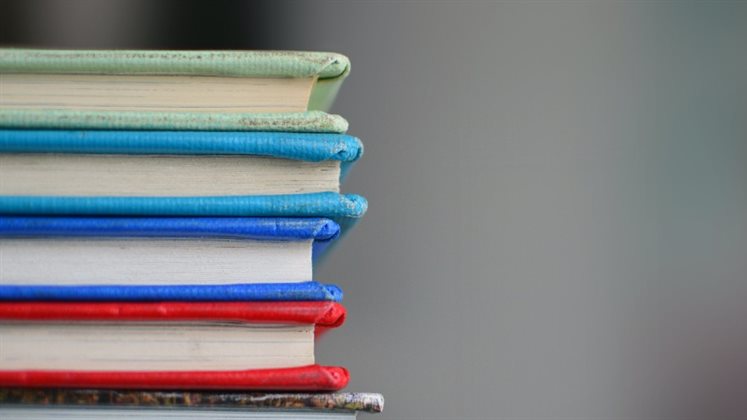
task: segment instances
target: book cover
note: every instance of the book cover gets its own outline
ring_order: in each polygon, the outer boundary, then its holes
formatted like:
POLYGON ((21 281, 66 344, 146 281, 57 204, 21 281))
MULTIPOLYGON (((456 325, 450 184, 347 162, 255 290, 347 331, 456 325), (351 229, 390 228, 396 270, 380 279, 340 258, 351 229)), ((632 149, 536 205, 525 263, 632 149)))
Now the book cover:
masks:
POLYGON ((235 217, 326 218, 334 220, 345 230, 355 224, 364 214, 367 209, 367 201, 363 197, 353 194, 341 194, 330 192, 318 193, 278 195, 195 197, 64 197, 36 196, 0 196, 0 214, 57 215, 122 216, 178 216, 183 217, 206 216, 235 217))
POLYGON ((201 302, 270 301, 274 302, 287 301, 327 301, 342 302, 344 292, 336 285, 308 281, 299 283, 276 283, 209 285, 89 285, 77 286, 55 285, 0 285, 0 301, 71 301, 75 302, 94 301, 129 302, 153 302, 170 301, 201 302))
POLYGON ((341 84, 350 71, 350 60, 342 54, 325 52, 291 51, 186 51, 150 50, 65 50, 31 49, 0 49, 0 73, 101 74, 134 75, 169 75, 290 78, 317 77, 311 96, 310 110, 327 110, 333 101, 341 84))
POLYGON ((55 217, 33 216, 0 216, 0 237, 27 238, 50 237, 169 238, 210 238, 223 239, 285 241, 313 240, 313 252, 315 256, 321 255, 340 232, 340 226, 332 220, 321 218, 297 218, 213 217, 55 217))
POLYGON ((126 130, 190 130, 213 131, 222 130, 245 131, 302 132, 321 133, 345 133, 349 127, 347 121, 338 115, 317 111, 282 113, 209 113, 183 112, 100 111, 54 110, 24 110, 0 109, 0 127, 6 128, 67 129, 126 130))
MULTIPOLYGON (((54 302, 0 302, 0 321, 12 322, 27 321, 68 321, 131 322, 154 321, 162 322, 211 321, 281 324, 316 324, 316 335, 343 324, 346 314, 345 308, 338 303, 330 302, 167 302, 152 303, 78 302, 65 303, 54 302)), ((343 388, 347 384, 349 377, 345 368, 311 365, 302 367, 225 371, 88 371, 54 370, 0 370, 0 387, 37 387, 129 389, 219 389, 333 391, 343 388)))
POLYGON ((273 410, 293 411, 298 410, 333 411, 358 411, 374 413, 382 412, 384 405, 383 395, 371 393, 265 393, 186 391, 106 390, 94 389, 46 389, 0 388, 0 404, 24 406, 36 405, 52 407, 57 406, 86 408, 101 407, 182 409, 195 408, 218 409, 273 410))
POLYGON ((85 154, 120 154, 143 155, 159 154, 174 155, 254 155, 315 162, 330 160, 340 161, 343 177, 363 153, 363 146, 359 139, 348 135, 325 133, 260 132, 224 131, 126 131, 104 130, 21 130, 7 129, 0 131, 0 153, 62 153, 85 154))
POLYGON ((345 320, 346 310, 341 304, 334 302, 152 302, 125 303, 121 302, 0 302, 0 321, 105 321, 109 322, 138 321, 212 321, 282 324, 315 324, 323 330, 340 326, 345 320))
POLYGON ((43 370, 21 371, 10 371, 0 370, 0 387, 71 388, 187 390, 194 389, 280 391, 337 391, 343 389, 349 381, 349 373, 345 368, 313 365, 303 367, 231 371, 145 371, 141 372, 129 371, 125 372, 109 371, 51 371, 43 370))

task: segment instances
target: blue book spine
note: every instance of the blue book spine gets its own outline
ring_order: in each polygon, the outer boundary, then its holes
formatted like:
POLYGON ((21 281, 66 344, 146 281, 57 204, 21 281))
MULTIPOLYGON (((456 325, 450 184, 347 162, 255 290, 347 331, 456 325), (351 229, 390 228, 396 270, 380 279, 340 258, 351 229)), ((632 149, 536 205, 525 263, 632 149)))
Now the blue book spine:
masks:
POLYGON ((340 194, 332 192, 278 195, 232 196, 188 197, 88 197, 66 196, 0 196, 0 214, 73 215, 127 215, 150 216, 240 216, 265 217, 325 217, 333 219, 342 218, 361 218, 367 209, 367 202, 363 197, 352 194, 340 194))
POLYGON ((364 150, 360 140, 350 135, 326 133, 254 132, 226 131, 177 131, 81 130, 35 130, 8 129, 0 131, 0 153, 66 153, 89 154, 124 154, 255 155, 316 162, 328 160, 341 160, 342 178, 347 173, 352 164, 360 158, 364 150))
POLYGON ((352 194, 341 194, 330 192, 320 193, 259 196, 177 197, 62 197, 40 196, 0 196, 0 214, 32 215, 141 216, 177 216, 181 217, 206 216, 235 217, 239 216, 264 217, 295 217, 328 218, 334 220, 345 233, 354 226, 366 212, 368 204, 365 198, 352 194))
POLYGON ((334 239, 339 233, 339 226, 331 220, 322 218, 275 218, 253 217, 58 217, 32 216, 0 216, 0 237, 121 237, 161 237, 248 239, 261 240, 327 240, 334 239))
POLYGON ((340 302, 344 296, 340 287, 314 282, 303 282, 301 283, 255 284, 204 285, 159 285, 137 286, 110 285, 82 286, 36 285, 31 286, 11 285, 0 285, 0 300, 5 301, 333 301, 340 302))
POLYGON ((219 217, 62 217, 36 216, 0 216, 0 237, 129 237, 152 238, 214 238, 244 240, 313 240, 313 255, 315 259, 326 250, 331 242, 340 235, 340 226, 332 220, 321 218, 219 217))

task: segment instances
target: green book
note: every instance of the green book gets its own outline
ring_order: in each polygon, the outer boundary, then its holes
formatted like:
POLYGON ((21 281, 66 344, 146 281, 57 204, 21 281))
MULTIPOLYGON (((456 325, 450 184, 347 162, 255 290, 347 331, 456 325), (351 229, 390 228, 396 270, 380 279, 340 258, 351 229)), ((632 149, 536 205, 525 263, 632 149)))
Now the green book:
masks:
POLYGON ((0 128, 204 130, 279 131, 308 132, 346 132, 347 122, 339 116, 326 114, 350 68, 349 60, 341 54, 318 52, 272 51, 164 51, 0 49, 0 128))

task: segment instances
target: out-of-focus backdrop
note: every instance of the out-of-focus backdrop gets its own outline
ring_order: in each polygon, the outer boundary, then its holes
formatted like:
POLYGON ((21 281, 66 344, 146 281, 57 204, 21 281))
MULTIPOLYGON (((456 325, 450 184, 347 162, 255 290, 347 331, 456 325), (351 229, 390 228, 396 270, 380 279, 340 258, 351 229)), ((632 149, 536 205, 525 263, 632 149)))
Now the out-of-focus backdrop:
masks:
POLYGON ((320 342, 317 354, 322 363, 348 365, 353 376, 349 390, 383 392, 388 402, 381 419, 738 419, 747 413, 747 76, 747 2, 530 1, 411 2, 67 1, 0 1, 0 44, 8 45, 75 48, 282 49, 329 50, 348 54, 354 66, 333 110, 350 120, 350 133, 363 139, 367 153, 348 178, 344 191, 364 194, 370 201, 369 214, 318 271, 318 279, 343 286, 350 322, 320 342))

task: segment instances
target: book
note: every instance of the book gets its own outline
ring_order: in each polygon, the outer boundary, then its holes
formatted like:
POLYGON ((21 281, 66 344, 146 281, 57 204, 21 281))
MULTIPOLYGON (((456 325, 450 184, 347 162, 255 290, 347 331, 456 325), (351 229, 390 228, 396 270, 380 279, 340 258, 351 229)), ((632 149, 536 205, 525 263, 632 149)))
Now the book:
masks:
POLYGON ((254 132, 144 131, 0 130, 0 196, 88 196, 191 197, 264 195, 327 192, 339 192, 342 178, 364 151, 360 140, 351 136, 335 134, 254 132))
POLYGON ((0 106, 0 126, 9 127, 122 129, 268 130, 275 131, 344 132, 348 124, 339 116, 325 114, 322 110, 328 109, 350 68, 349 60, 341 54, 317 52, 267 51, 176 51, 0 49, 0 81, 4 98, 0 106))
POLYGON ((0 392, 0 416, 5 419, 53 418, 130 418, 138 416, 142 418, 240 418, 263 419, 288 418, 301 419, 331 419, 354 418, 356 412, 378 413, 383 411, 384 399, 380 394, 366 393, 255 393, 217 391, 212 392, 121 390, 77 389, 46 389, 2 388, 0 392))
POLYGON ((274 390, 337 390, 345 386, 349 377, 345 368, 314 365, 314 338, 329 329, 342 325, 346 309, 336 302, 172 302, 146 303, 80 302, 0 302, 0 334, 3 338, 3 350, 0 354, 0 387, 71 387, 161 389, 251 389, 274 390))
POLYGON ((318 256, 339 236, 339 226, 331 220, 315 218, 164 218, 0 216, 0 255, 4 256, 0 269, 0 286, 41 286, 49 288, 64 286, 212 286, 257 283, 298 283, 311 281, 313 276, 313 258, 318 256))

